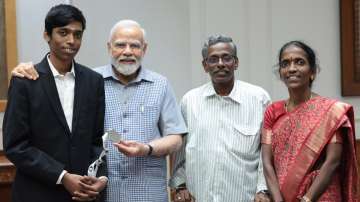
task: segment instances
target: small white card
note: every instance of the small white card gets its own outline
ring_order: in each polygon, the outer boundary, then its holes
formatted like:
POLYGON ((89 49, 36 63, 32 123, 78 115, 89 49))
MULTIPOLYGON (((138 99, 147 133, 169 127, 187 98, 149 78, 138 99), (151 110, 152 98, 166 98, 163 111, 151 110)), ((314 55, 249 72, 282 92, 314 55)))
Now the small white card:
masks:
POLYGON ((117 143, 122 140, 122 139, 121 135, 116 132, 116 131, 112 129, 113 130, 109 130, 107 133, 107 139, 115 143, 117 143))

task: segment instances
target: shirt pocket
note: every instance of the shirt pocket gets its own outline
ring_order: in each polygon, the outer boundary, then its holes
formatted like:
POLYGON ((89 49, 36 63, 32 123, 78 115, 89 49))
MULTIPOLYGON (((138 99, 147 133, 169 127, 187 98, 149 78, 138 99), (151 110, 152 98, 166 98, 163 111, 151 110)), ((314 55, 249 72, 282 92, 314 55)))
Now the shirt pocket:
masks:
POLYGON ((246 154, 250 155, 255 153, 259 147, 259 130, 250 128, 240 125, 234 125, 233 130, 233 134, 232 149, 235 151, 246 154))
POLYGON ((159 110, 158 106, 154 105, 141 105, 140 108, 140 114, 141 128, 142 126, 144 130, 144 134, 147 136, 146 141, 152 140, 153 139, 159 136, 158 126, 159 114, 159 110))

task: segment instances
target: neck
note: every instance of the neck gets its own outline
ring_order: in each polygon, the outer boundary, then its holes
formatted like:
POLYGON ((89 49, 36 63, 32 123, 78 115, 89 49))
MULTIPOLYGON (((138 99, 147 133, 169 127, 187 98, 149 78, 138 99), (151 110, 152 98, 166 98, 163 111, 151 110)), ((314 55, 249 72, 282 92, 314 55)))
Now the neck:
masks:
POLYGON ((312 93, 310 88, 306 88, 304 91, 304 89, 300 90, 293 90, 289 89, 289 98, 287 102, 287 107, 289 111, 298 105, 311 99, 312 97, 312 93))
POLYGON ((140 71, 140 68, 134 73, 130 75, 124 75, 120 73, 112 66, 113 71, 115 74, 115 75, 123 85, 126 85, 135 79, 138 75, 140 71))
POLYGON ((49 58, 51 62, 55 68, 59 73, 64 75, 66 73, 71 71, 72 64, 72 60, 66 61, 68 60, 62 60, 58 58, 52 54, 50 54, 49 58))
POLYGON ((217 94, 221 96, 226 96, 230 94, 233 88, 234 84, 234 80, 232 80, 231 83, 213 83, 214 88, 217 94))

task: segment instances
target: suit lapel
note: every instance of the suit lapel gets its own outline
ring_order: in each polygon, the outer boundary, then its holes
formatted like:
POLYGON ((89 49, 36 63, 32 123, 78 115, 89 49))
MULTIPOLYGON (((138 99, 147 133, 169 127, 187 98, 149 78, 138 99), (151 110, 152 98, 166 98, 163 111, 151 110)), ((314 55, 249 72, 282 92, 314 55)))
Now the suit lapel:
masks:
POLYGON ((76 63, 74 64, 75 72, 75 82, 74 99, 73 118, 72 127, 72 131, 75 132, 77 125, 80 111, 82 100, 83 102, 83 90, 87 88, 83 87, 83 85, 84 85, 82 77, 82 71, 80 66, 76 63))
POLYGON ((57 89, 55 81, 50 69, 47 59, 47 55, 37 66, 38 72, 43 74, 44 76, 41 80, 40 76, 40 80, 45 91, 50 101, 52 107, 55 112, 56 115, 63 126, 67 134, 71 135, 69 127, 67 124, 65 116, 62 108, 57 89))

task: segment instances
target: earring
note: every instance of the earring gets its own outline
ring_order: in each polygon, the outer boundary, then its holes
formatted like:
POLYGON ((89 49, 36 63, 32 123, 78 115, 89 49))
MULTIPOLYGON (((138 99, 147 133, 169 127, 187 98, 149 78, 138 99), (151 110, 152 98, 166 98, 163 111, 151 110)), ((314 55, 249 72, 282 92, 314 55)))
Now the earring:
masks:
POLYGON ((311 82, 312 81, 314 80, 314 76, 312 74, 310 77, 311 82))

